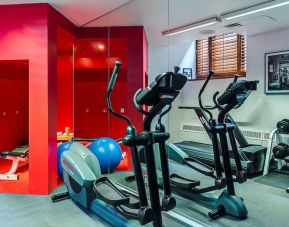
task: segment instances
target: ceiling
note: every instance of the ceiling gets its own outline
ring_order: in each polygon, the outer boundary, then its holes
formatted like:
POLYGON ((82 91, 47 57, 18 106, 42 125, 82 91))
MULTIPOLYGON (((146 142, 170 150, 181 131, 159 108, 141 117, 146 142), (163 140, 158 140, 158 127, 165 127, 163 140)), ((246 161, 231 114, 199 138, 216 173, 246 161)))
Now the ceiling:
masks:
POLYGON ((0 4, 11 4, 34 3, 48 3, 52 5, 52 6, 66 17, 75 24, 79 26, 84 24, 89 21, 102 15, 130 1, 131 0, 0 0, 0 4))
MULTIPOLYGON (((167 29, 184 25, 223 14, 252 6, 261 3, 268 2, 268 0, 174 0, 80 0, 50 0, 44 1, 28 0, 0 0, 0 4, 23 3, 30 3, 47 2, 77 25, 80 26, 91 20, 107 13, 113 11, 113 12, 85 26, 117 26, 144 25, 149 41, 156 44, 162 44, 183 42, 206 37, 198 33, 201 29, 191 31, 167 38, 162 36, 161 32, 167 29), (114 11, 113 10, 123 5, 126 5, 114 11)), ((239 23, 244 26, 232 29, 223 27, 229 23, 222 22, 202 29, 213 29, 218 34, 235 31, 250 35, 289 27, 289 5, 258 13, 230 21, 230 23, 239 23)))

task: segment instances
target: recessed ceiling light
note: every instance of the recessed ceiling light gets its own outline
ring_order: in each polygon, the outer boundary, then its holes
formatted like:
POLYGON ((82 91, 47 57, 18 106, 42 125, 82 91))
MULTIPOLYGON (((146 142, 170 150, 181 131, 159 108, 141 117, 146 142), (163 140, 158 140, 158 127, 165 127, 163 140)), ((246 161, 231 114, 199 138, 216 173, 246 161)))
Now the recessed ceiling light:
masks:
POLYGON ((238 18, 249 15, 260 12, 275 8, 287 5, 289 4, 289 1, 279 0, 275 0, 271 1, 261 4, 241 10, 234 12, 226 14, 221 15, 221 19, 228 20, 230 20, 238 18))
POLYGON ((186 25, 180 27, 169 29, 165 31, 162 32, 162 35, 165 36, 171 36, 185 32, 192 30, 198 29, 200 28, 209 26, 217 23, 220 22, 220 19, 216 17, 217 18, 213 18, 197 22, 186 25))

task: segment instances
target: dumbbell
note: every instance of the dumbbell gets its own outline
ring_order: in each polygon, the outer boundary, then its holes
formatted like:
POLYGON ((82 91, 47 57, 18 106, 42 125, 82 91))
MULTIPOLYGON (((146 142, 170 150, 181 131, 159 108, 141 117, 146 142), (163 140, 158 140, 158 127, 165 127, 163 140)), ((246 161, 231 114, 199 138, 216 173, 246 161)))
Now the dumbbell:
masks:
POLYGON ((289 121, 288 119, 284 119, 280 121, 277 123, 277 125, 278 133, 289 134, 289 121))
POLYGON ((289 156, 289 145, 284 143, 279 143, 278 145, 273 148, 273 157, 277 159, 283 159, 288 156, 289 156))

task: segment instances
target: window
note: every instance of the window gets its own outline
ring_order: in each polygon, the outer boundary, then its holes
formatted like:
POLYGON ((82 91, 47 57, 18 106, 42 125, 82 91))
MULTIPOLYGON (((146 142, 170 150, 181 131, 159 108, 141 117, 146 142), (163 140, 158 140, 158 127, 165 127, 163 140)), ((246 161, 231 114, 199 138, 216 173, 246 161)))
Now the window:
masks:
POLYGON ((202 77, 206 77, 208 75, 209 69, 209 40, 207 39, 203 40, 198 40, 197 43, 197 78, 198 76, 202 77))
POLYGON ((216 77, 223 78, 232 76, 236 74, 246 76, 246 40, 245 36, 234 33, 230 33, 212 37, 202 40, 197 40, 196 46, 197 50, 197 79, 202 79, 207 77, 209 70, 212 70, 215 74, 216 77))

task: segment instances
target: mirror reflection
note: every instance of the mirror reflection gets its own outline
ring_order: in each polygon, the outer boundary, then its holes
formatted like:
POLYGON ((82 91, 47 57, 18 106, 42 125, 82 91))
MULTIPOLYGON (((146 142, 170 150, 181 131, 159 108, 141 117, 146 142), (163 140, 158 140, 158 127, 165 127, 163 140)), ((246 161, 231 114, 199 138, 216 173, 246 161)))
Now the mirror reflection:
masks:
MULTIPOLYGON (((52 194, 44 198, 55 203, 70 198, 73 202, 52 205, 54 209, 46 209, 48 217, 61 215, 61 224, 92 226, 232 226, 287 226, 286 213, 289 208, 286 198, 288 192, 289 128, 287 97, 289 88, 288 15, 289 0, 213 1, 165 0, 77 1, 67 0, 36 4, 0 4, 0 14, 4 19, 0 21, 0 123, 1 127, 0 156, 0 191, 7 194, 0 195, 4 202, 1 214, 7 214, 6 204, 13 202, 12 213, 22 217, 18 211, 23 209, 23 203, 15 200, 25 198, 25 208, 39 203, 39 197, 16 197, 12 194, 52 194)), ((27 209, 23 222, 43 226, 43 215, 34 215, 27 209)), ((11 217, 7 223, 12 226, 19 226, 19 218, 11 217)), ((58 226, 60 218, 46 220, 48 226, 58 226)))

